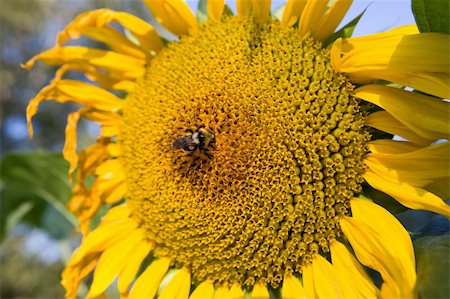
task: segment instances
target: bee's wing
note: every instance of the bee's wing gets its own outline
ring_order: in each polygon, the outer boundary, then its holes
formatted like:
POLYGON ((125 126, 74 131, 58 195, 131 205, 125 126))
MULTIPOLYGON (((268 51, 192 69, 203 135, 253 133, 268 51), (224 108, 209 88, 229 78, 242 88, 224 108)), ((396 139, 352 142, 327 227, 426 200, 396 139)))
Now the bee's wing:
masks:
POLYGON ((195 144, 192 139, 191 136, 184 136, 176 139, 172 142, 172 147, 184 150, 185 151, 190 151, 194 149, 195 148, 195 144))

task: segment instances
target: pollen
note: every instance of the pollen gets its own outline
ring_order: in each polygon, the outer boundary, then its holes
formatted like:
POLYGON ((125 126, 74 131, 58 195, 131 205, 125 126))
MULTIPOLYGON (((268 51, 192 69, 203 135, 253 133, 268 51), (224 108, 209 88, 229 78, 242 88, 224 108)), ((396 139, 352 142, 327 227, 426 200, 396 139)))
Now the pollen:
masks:
POLYGON ((350 214, 350 200, 362 191, 363 158, 367 151, 366 144, 370 137, 364 127, 364 117, 359 101, 350 94, 354 87, 343 74, 336 73, 331 67, 329 51, 311 37, 302 37, 298 29, 283 26, 276 20, 261 24, 241 19, 224 17, 221 22, 210 22, 176 42, 172 42, 149 62, 146 74, 127 97, 123 115, 125 124, 119 139, 123 152, 123 163, 126 168, 128 192, 127 203, 149 239, 155 244, 155 256, 170 257, 175 267, 187 267, 197 282, 209 279, 217 284, 238 282, 249 288, 259 282, 277 289, 286 273, 301 273, 304 265, 310 262, 316 253, 328 258, 331 241, 342 236, 338 217, 350 214), (201 127, 214 135, 214 142, 204 149, 186 152, 172 146, 175 140, 201 127))

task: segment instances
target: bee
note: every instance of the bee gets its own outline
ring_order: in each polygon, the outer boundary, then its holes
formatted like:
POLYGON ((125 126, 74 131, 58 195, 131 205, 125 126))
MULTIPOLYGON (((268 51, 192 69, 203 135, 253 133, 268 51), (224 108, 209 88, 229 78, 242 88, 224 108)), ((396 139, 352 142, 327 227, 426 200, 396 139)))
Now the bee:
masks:
POLYGON ((212 157, 208 152, 208 150, 213 143, 215 142, 215 138, 214 134, 207 130, 206 130, 204 124, 197 127, 196 131, 188 130, 189 134, 182 136, 176 138, 172 143, 172 147, 183 150, 182 151, 190 154, 198 150, 205 154, 210 158, 212 157))

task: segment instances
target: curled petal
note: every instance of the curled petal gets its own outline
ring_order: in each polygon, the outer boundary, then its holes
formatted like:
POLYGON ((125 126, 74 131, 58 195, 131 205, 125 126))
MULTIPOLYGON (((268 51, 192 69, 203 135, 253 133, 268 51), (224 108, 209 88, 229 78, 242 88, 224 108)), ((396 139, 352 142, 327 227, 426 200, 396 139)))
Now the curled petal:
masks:
POLYGON ((342 217, 340 221, 342 230, 352 246, 359 261, 363 264, 379 272, 384 282, 382 286, 381 295, 386 298, 410 298, 415 297, 415 287, 416 279, 414 254, 411 239, 407 232, 394 216, 381 207, 369 201, 358 199, 352 199, 351 204, 353 217, 342 217))
POLYGON ((387 112, 385 111, 378 111, 371 114, 365 118, 366 125, 383 131, 391 134, 400 136, 407 140, 412 142, 418 145, 425 146, 431 144, 435 139, 426 138, 418 134, 399 121, 387 112))
POLYGON ((380 79, 411 87, 441 98, 450 98, 449 77, 449 48, 450 41, 448 35, 436 33, 406 34, 399 29, 382 33, 362 37, 345 39, 334 45, 332 51, 339 53, 331 56, 333 65, 337 71, 347 73, 353 82, 365 84, 380 79), (339 56, 344 53, 343 57, 339 56))
POLYGON ((403 182, 401 184, 392 182, 368 169, 364 175, 364 179, 373 187, 391 196, 403 205, 412 209, 427 210, 441 214, 449 218, 450 216, 450 208, 444 201, 434 194, 422 188, 412 186, 403 182))
POLYGON ((371 153, 365 158, 365 162, 373 172, 391 181, 399 184, 406 183, 416 187, 423 187, 435 181, 447 180, 449 176, 449 164, 450 160, 449 143, 445 142, 438 144, 434 144, 424 148, 409 152, 396 154, 388 153, 371 153))
POLYGON ((189 30, 197 30, 198 28, 197 22, 192 12, 185 2, 180 0, 144 0, 144 2, 152 13, 156 18, 158 22, 170 31, 178 36, 182 36, 187 34, 189 30))
MULTIPOLYGON (((82 34, 90 34, 87 32, 98 32, 97 37, 101 30, 95 31, 95 29, 105 28, 111 22, 117 22, 132 33, 135 38, 139 41, 140 46, 144 48, 148 51, 158 51, 163 47, 163 43, 157 33, 151 25, 133 15, 123 12, 117 12, 107 9, 99 9, 81 14, 73 21, 61 32, 58 35, 57 46, 60 46, 70 38, 74 39, 79 37, 82 34)), ((130 49, 135 48, 130 42, 121 43, 121 47, 127 46, 135 55, 136 53, 130 49)), ((106 41, 108 45, 113 43, 106 41)), ((131 54, 128 50, 126 54, 131 54)), ((101 39, 102 43, 104 41, 102 37, 101 39)), ((143 57, 139 54, 137 54, 141 58, 143 57)))
POLYGON ((355 90, 354 95, 372 103, 384 109, 406 126, 422 137, 433 140, 442 139, 446 139, 449 137, 450 127, 449 114, 450 116, 450 104, 437 98, 427 96, 416 93, 406 91, 396 88, 380 85, 367 85, 355 90))

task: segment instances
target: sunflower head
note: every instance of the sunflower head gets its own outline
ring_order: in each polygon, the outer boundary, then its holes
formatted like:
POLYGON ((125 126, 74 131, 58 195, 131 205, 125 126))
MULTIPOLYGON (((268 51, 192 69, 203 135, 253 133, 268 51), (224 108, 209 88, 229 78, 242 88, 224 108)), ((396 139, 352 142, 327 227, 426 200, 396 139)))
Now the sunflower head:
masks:
POLYGON ((84 239, 73 255, 63 275, 67 297, 74 297, 82 279, 93 270, 94 276, 87 298, 100 296, 116 277, 122 297, 139 298, 244 298, 269 298, 269 293, 286 298, 313 298, 352 297, 415 297, 415 264, 411 241, 407 232, 389 212, 367 199, 368 187, 383 192, 409 208, 426 209, 449 216, 450 208, 427 187, 448 177, 448 143, 431 144, 438 139, 447 138, 449 124, 443 112, 449 110, 448 103, 439 99, 448 95, 448 74, 436 64, 411 64, 410 57, 432 55, 441 60, 448 49, 448 38, 438 35, 418 34, 414 25, 366 37, 339 39, 325 47, 352 1, 339 0, 327 7, 328 1, 287 1, 281 21, 270 17, 270 1, 237 1, 237 16, 231 15, 222 1, 208 1, 208 21, 199 25, 189 8, 180 0, 157 0, 145 2, 158 21, 180 39, 164 43, 150 25, 130 14, 102 9, 81 14, 58 37, 57 46, 34 57, 24 67, 30 67, 38 60, 61 66, 52 82, 31 101, 26 114, 30 122, 41 101, 52 99, 60 102, 75 101, 84 107, 69 115, 64 156, 71 163, 70 174, 74 182, 73 195, 69 208, 78 216, 84 239), (80 116, 99 123, 103 129, 96 143, 76 153, 76 125, 80 116), (62 45, 66 40, 84 35, 105 43, 111 50, 62 45), (90 231, 90 220, 102 205, 112 205, 99 226, 90 231), (417 45, 428 39, 439 43, 432 51, 407 51, 404 45, 417 45), (67 71, 83 72, 95 84, 63 78, 67 71), (375 285, 362 266, 378 271, 383 281, 381 288, 375 285), (426 95, 384 85, 379 80, 389 81, 424 91, 426 95), (111 25, 115 21, 129 31, 130 40, 111 25), (389 139, 394 134, 407 139, 401 142, 389 139), (425 71, 431 65, 436 68, 436 76, 425 71), (420 167, 407 167, 411 161, 419 161, 420 167), (431 75, 434 84, 426 84, 431 75))
POLYGON ((285 273, 300 272, 303 264, 310 262, 315 254, 329 252, 330 242, 341 235, 339 216, 350 214, 350 200, 361 192, 362 175, 364 168, 363 158, 368 138, 358 100, 352 96, 353 86, 343 75, 335 72, 330 63, 329 51, 309 35, 303 36, 294 28, 284 26, 276 20, 259 24, 247 19, 225 17, 219 22, 209 22, 193 33, 170 45, 153 58, 144 77, 126 99, 123 117, 125 125, 118 142, 122 145, 128 188, 127 199, 131 210, 148 234, 155 239, 158 254, 171 256, 176 265, 189 267, 198 281, 209 279, 217 283, 242 281, 249 288, 258 281, 278 288, 285 273), (214 136, 214 143, 199 146, 195 142, 199 134, 214 136), (184 143, 185 151, 169 145, 184 143))

